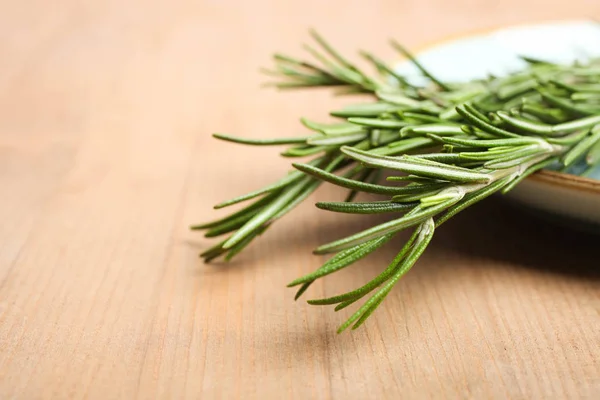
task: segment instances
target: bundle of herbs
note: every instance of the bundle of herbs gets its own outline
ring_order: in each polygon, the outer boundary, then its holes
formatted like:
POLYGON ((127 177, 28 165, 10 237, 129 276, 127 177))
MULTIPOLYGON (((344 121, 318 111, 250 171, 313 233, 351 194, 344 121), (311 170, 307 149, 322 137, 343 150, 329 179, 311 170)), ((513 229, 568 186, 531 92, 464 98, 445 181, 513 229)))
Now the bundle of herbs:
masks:
POLYGON ((319 48, 305 47, 316 61, 306 61, 279 54, 274 55, 275 70, 266 72, 278 79, 273 84, 280 89, 331 87, 338 94, 366 94, 368 101, 329 112, 340 121, 328 124, 301 119, 301 123, 312 132, 309 136, 254 140, 215 134, 217 139, 249 145, 288 146, 280 155, 304 162, 292 162, 293 170, 273 184, 216 205, 221 208, 248 201, 247 206, 221 219, 191 227, 195 230, 205 230, 205 237, 227 236, 200 255, 208 262, 222 256, 228 261, 325 182, 350 190, 344 202, 317 202, 317 208, 339 213, 362 214, 389 214, 389 221, 318 247, 314 253, 334 255, 315 271, 290 283, 289 287, 297 287, 297 300, 314 281, 348 266, 374 252, 403 230, 412 229, 412 235, 389 264, 373 279, 357 289, 328 298, 307 300, 312 305, 334 305, 337 311, 369 296, 339 329, 357 328, 372 314, 399 280, 418 260, 442 224, 461 211, 495 193, 507 193, 528 176, 550 166, 564 170, 576 163, 585 163, 589 171, 600 162, 600 59, 561 65, 525 57, 527 68, 504 77, 494 77, 462 83, 442 82, 430 73, 406 50, 394 41, 391 45, 411 61, 429 81, 426 86, 416 86, 374 55, 363 51, 360 55, 375 67, 376 76, 369 75, 341 55, 316 33, 311 33, 319 48), (378 201, 355 201, 358 192, 381 195, 378 201))

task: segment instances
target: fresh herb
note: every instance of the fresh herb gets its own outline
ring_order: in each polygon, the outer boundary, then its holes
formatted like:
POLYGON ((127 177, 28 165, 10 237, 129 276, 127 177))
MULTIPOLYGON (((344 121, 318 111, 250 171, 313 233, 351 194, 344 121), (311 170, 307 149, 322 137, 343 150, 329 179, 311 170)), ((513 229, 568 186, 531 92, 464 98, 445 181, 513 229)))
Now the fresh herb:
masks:
POLYGON ((314 253, 334 255, 314 272, 293 281, 287 286, 298 287, 297 300, 314 281, 348 266, 376 251, 401 231, 411 229, 413 234, 396 256, 380 274, 360 288, 328 298, 307 301, 314 305, 335 305, 336 312, 365 297, 371 295, 337 331, 360 326, 382 302, 400 278, 412 268, 429 244, 440 225, 461 211, 495 193, 507 193, 526 177, 542 169, 557 165, 564 170, 578 162, 585 162, 590 169, 600 163, 600 60, 563 65, 523 57, 529 66, 518 73, 464 83, 443 83, 424 68, 406 49, 394 42, 393 47, 409 58, 430 82, 426 87, 415 86, 374 55, 366 52, 360 53, 376 70, 376 74, 368 74, 338 53, 317 33, 311 32, 320 49, 306 47, 316 62, 305 61, 279 54, 274 56, 274 70, 267 72, 278 79, 273 85, 281 89, 334 87, 338 94, 364 93, 369 97, 367 101, 329 112, 340 122, 328 124, 301 119, 302 124, 312 133, 304 137, 255 140, 217 134, 216 138, 242 144, 288 146, 281 156, 312 159, 292 162, 293 170, 280 180, 266 187, 219 204, 216 209, 251 200, 248 206, 219 220, 191 228, 206 230, 206 237, 229 236, 201 255, 207 262, 221 256, 229 260, 325 182, 350 190, 346 202, 321 202, 316 207, 333 212, 357 214, 390 214, 390 220, 365 230, 318 247, 314 253), (353 201, 359 192, 381 195, 382 200, 367 202, 353 201), (382 170, 390 175, 382 182, 382 170))

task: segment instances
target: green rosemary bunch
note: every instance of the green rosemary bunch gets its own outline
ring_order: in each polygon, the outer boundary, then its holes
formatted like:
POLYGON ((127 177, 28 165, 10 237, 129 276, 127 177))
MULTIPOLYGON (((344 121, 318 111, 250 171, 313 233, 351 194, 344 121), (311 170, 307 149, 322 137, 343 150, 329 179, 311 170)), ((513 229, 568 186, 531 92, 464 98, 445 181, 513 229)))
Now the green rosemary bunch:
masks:
POLYGON ((311 133, 306 136, 255 140, 215 134, 216 138, 241 144, 287 146, 280 155, 305 162, 292 162, 293 170, 273 184, 216 205, 220 208, 252 200, 247 206, 219 220, 191 227, 205 232, 205 237, 227 237, 200 255, 208 262, 222 255, 228 261, 277 220, 292 210, 325 182, 349 189, 345 202, 319 202, 316 207, 333 212, 357 214, 390 214, 388 221, 319 247, 314 253, 334 255, 315 271, 290 283, 289 287, 298 287, 297 300, 314 281, 350 265, 374 252, 403 230, 412 229, 412 235, 386 268, 373 279, 357 289, 328 298, 307 301, 314 305, 335 305, 336 311, 370 296, 337 331, 360 326, 381 303, 401 277, 409 271, 427 247, 440 225, 469 206, 495 193, 507 193, 529 175, 548 167, 566 170, 577 163, 585 164, 588 171, 600 163, 600 60, 562 65, 523 57, 529 67, 517 73, 464 83, 441 82, 424 68, 412 55, 396 42, 391 45, 413 62, 429 81, 427 86, 415 86, 374 55, 363 51, 360 55, 374 67, 375 73, 369 75, 341 55, 317 34, 311 33, 320 48, 306 47, 316 62, 305 61, 281 54, 274 55, 274 70, 266 72, 278 79, 274 84, 279 89, 333 87, 338 94, 366 94, 367 101, 329 112, 340 122, 325 124, 301 118, 301 122, 311 133), (380 201, 357 202, 354 197, 360 192, 380 195, 380 201))

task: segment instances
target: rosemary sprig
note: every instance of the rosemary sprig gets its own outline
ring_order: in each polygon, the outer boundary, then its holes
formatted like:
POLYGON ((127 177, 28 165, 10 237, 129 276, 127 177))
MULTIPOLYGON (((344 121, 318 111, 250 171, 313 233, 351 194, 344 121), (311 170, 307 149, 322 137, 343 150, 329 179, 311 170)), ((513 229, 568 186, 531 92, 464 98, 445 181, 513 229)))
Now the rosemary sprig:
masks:
POLYGON ((463 83, 445 83, 433 76, 402 46, 392 41, 393 46, 416 65, 431 84, 424 87, 414 86, 374 55, 363 51, 361 55, 375 68, 375 75, 369 75, 341 55, 316 32, 310 32, 320 49, 305 47, 316 61, 306 61, 280 54, 274 55, 275 69, 269 74, 279 79, 273 85, 281 89, 336 87, 339 94, 362 93, 368 96, 367 101, 328 113, 341 121, 329 124, 300 119, 311 134, 298 138, 248 139, 216 134, 217 139, 248 145, 288 146, 280 155, 295 158, 313 157, 306 162, 292 162, 293 170, 273 184, 215 205, 220 208, 252 200, 251 204, 221 219, 191 228, 206 230, 205 237, 230 236, 201 254, 206 262, 221 256, 229 260, 325 182, 350 190, 345 202, 317 202, 318 208, 332 212, 358 214, 390 214, 388 221, 319 247, 314 252, 335 254, 317 270, 293 281, 287 286, 298 287, 297 300, 315 281, 350 265, 374 252, 403 230, 413 228, 413 234, 398 254, 380 274, 358 289, 324 299, 308 300, 313 305, 335 305, 336 312, 375 292, 338 330, 359 327, 382 302, 400 278, 412 268, 433 238, 435 230, 459 212, 497 192, 507 193, 527 176, 550 166, 566 169, 578 162, 586 163, 589 170, 600 163, 600 60, 591 60, 586 64, 560 65, 525 57, 529 67, 508 76, 463 83), (384 196, 381 200, 366 202, 354 201, 360 192, 384 196), (380 178, 382 170, 393 174, 382 183, 380 178))

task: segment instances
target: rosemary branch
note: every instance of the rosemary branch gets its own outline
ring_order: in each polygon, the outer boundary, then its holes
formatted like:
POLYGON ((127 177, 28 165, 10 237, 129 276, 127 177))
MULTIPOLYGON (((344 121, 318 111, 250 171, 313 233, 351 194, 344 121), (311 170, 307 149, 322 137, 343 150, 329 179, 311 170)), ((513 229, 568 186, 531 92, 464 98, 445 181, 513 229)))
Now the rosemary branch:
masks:
POLYGON ((281 54, 274 55, 275 69, 267 72, 278 79, 273 85, 281 89, 335 87, 338 94, 362 93, 368 96, 367 101, 329 112, 340 122, 329 124, 300 119, 311 134, 299 138, 246 139, 215 133, 216 138, 241 144, 288 146, 280 155, 292 158, 312 157, 308 162, 292 162, 293 170, 275 183, 216 205, 220 208, 252 200, 246 207, 221 219, 192 227, 206 232, 205 237, 230 236, 201 254, 206 262, 221 256, 229 260, 270 227, 272 223, 292 210, 325 182, 351 190, 345 202, 317 202, 320 209, 341 213, 368 214, 390 213, 390 220, 319 247, 314 253, 334 255, 315 271, 291 282, 288 287, 298 287, 297 300, 314 281, 348 266, 376 251, 401 231, 412 228, 413 234, 383 272, 360 288, 328 298, 308 300, 313 305, 335 305, 336 312, 374 292, 339 329, 356 328, 365 322, 401 278, 412 268, 433 238, 435 230, 459 212, 497 192, 507 193, 528 176, 544 168, 557 167, 565 171, 577 163, 585 163, 589 171, 600 163, 600 60, 562 65, 523 57, 529 66, 519 73, 462 83, 443 83, 428 71, 405 49, 394 41, 393 46, 416 65, 430 83, 424 87, 414 86, 374 55, 364 52, 360 54, 375 68, 375 75, 369 75, 341 55, 316 32, 310 32, 320 49, 306 48, 317 62, 300 60, 281 54), (382 200, 358 203, 354 197, 360 192, 383 196, 382 200), (381 171, 392 173, 385 181, 381 181, 381 171))

